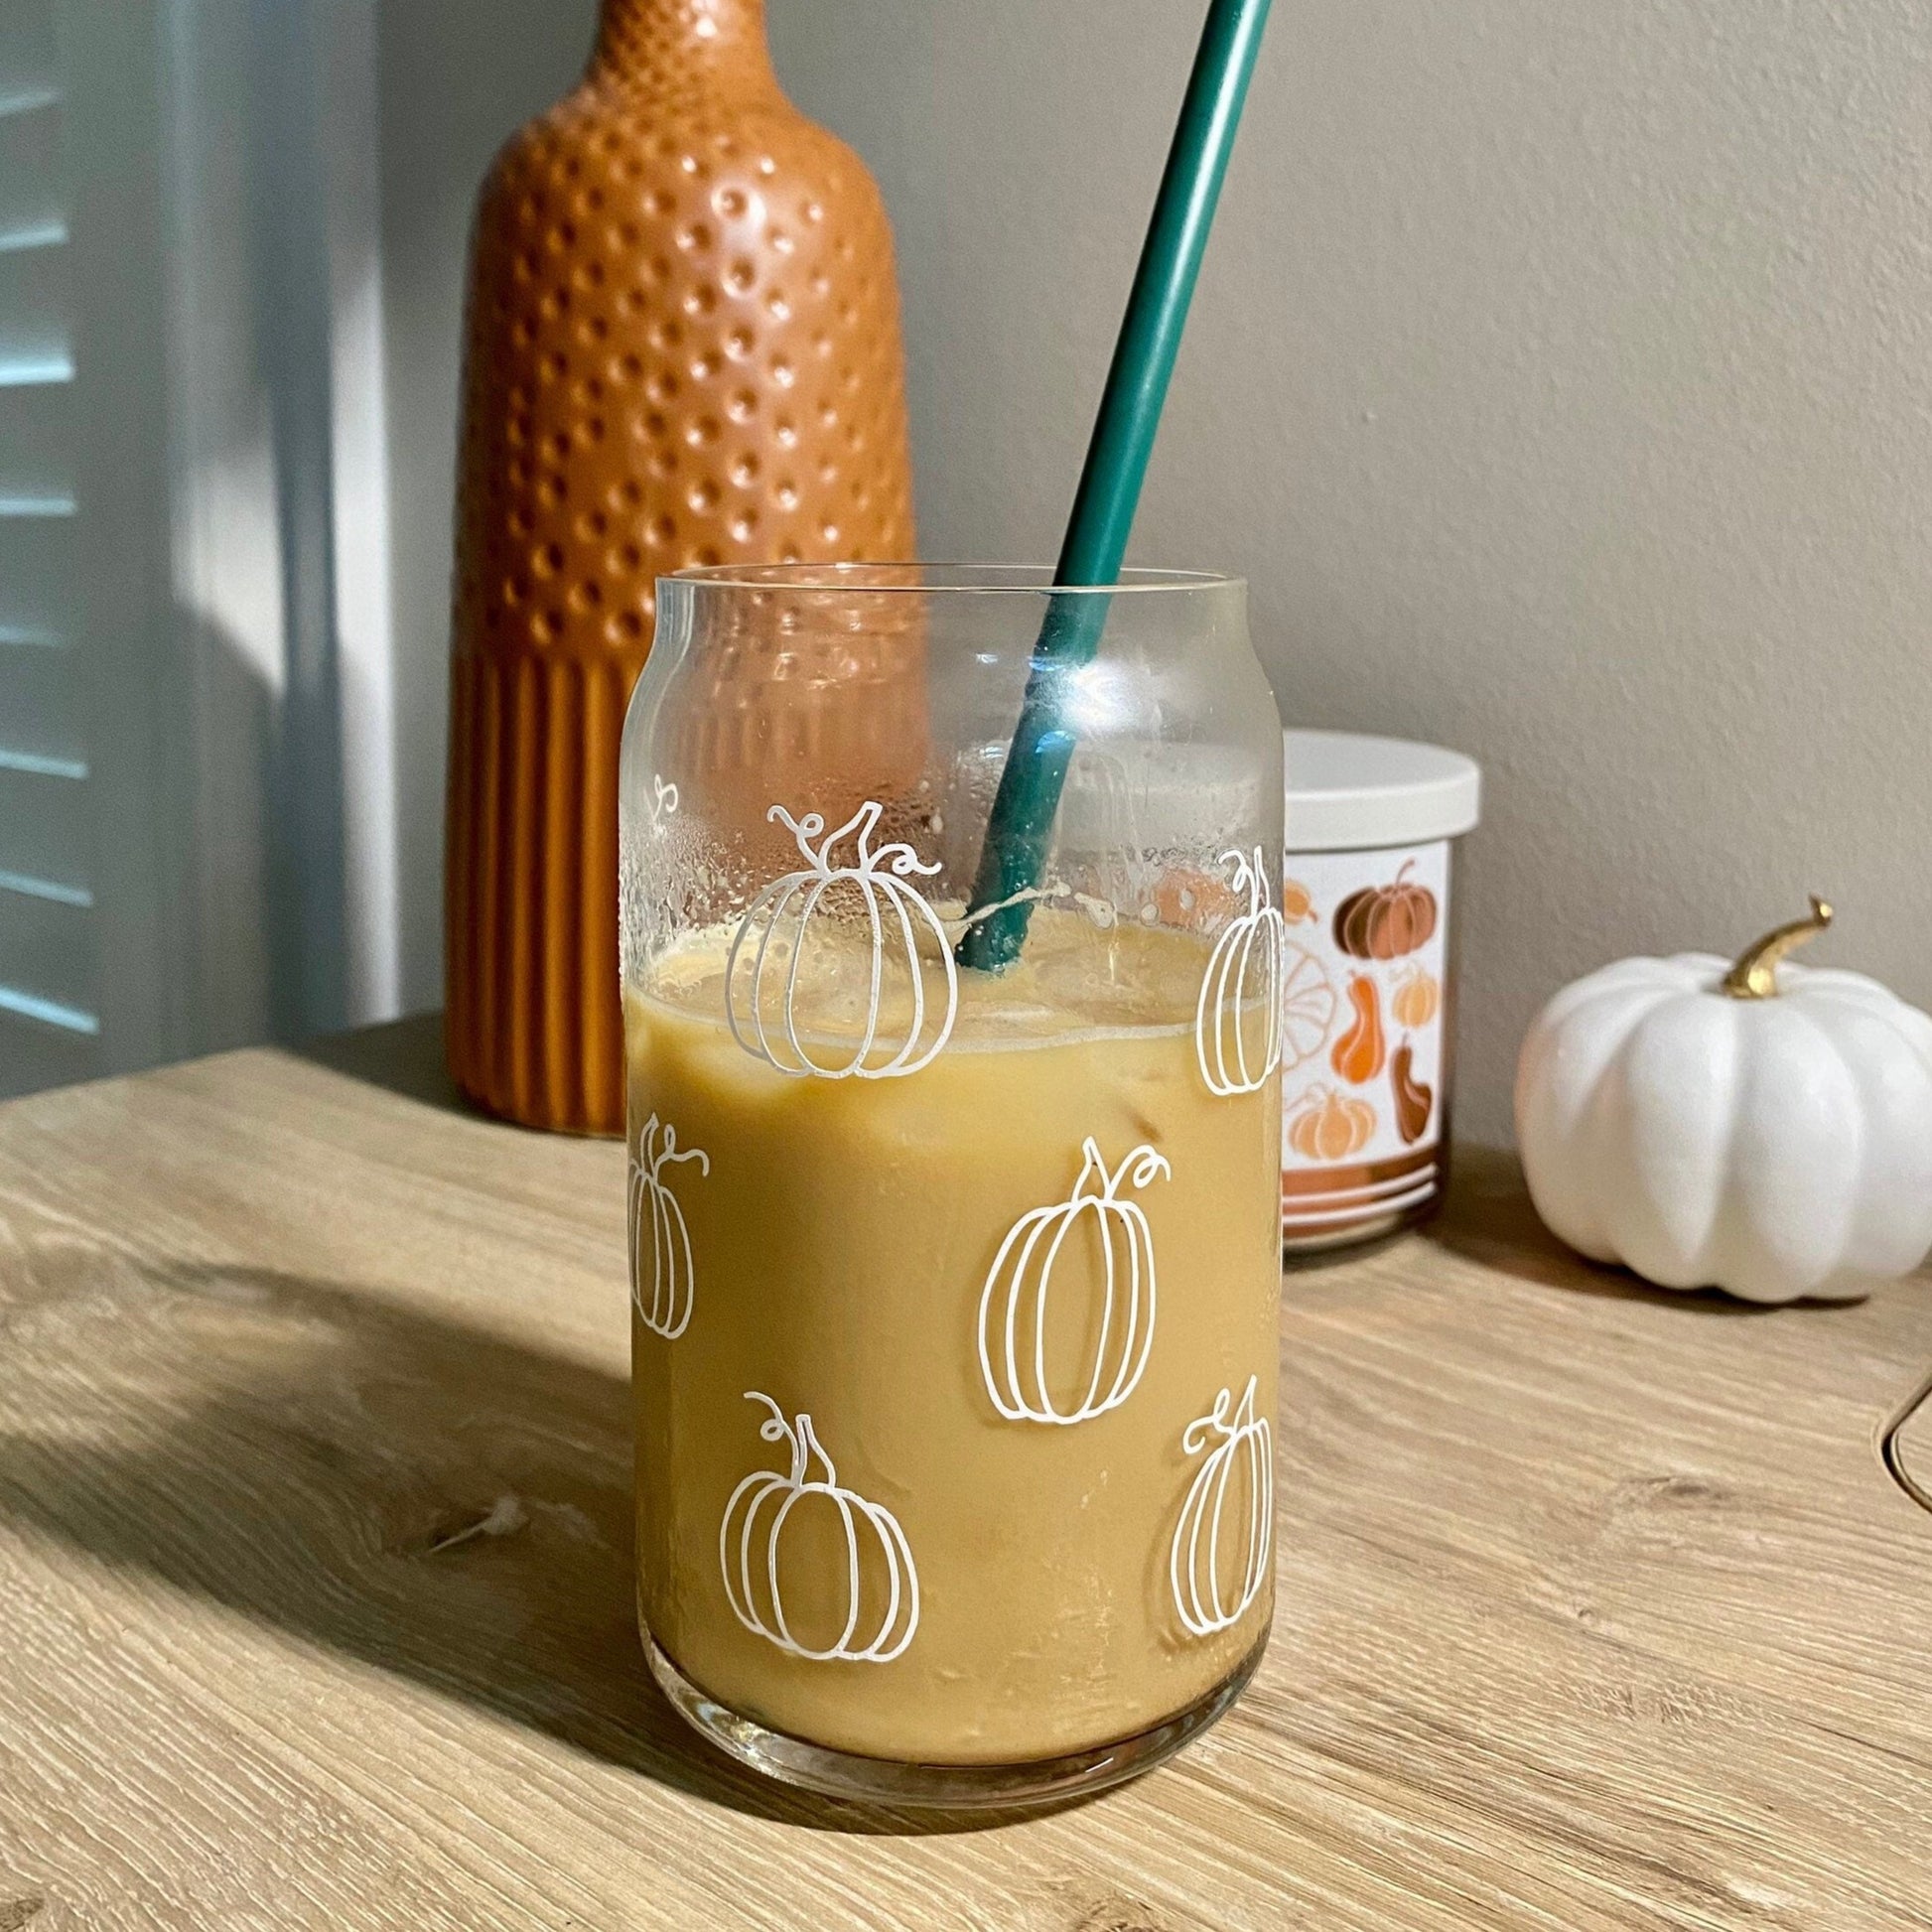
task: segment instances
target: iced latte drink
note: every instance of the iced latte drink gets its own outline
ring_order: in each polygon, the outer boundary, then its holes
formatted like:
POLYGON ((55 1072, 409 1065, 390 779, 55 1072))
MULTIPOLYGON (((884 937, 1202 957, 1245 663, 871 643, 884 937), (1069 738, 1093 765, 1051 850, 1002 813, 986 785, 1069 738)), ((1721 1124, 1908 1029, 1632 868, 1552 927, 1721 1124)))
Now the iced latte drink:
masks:
POLYGON ((1273 1601, 1280 1164, 1279 867, 1259 845, 1208 852, 1109 897, 1064 882, 1043 896, 1019 963, 995 975, 954 963, 965 908, 943 886, 943 812, 891 817, 873 800, 839 821, 774 804, 774 834, 729 917, 688 924, 627 965, 625 998, 639 1612, 655 1671, 684 1713, 750 1761, 826 1788, 958 1798, 985 1772, 988 1791, 1066 1788, 1157 1753, 1231 1698, 1265 1642, 1273 1601))

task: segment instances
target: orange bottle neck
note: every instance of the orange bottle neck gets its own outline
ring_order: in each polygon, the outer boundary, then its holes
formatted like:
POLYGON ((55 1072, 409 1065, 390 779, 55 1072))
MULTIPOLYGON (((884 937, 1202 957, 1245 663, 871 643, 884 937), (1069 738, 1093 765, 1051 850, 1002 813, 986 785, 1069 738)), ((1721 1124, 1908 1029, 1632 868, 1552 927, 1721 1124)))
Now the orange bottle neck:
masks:
POLYGON ((592 61, 592 73, 663 72, 667 62, 680 71, 764 77, 771 73, 764 20, 764 0, 602 0, 598 39, 592 61))

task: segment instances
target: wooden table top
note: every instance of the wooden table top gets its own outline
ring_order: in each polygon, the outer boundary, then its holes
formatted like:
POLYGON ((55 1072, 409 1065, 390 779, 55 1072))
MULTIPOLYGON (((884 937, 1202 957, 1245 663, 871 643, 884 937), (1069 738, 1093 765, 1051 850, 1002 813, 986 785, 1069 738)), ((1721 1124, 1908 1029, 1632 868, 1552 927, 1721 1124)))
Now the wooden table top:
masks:
POLYGON ((1932 1283, 1911 1281, 1857 1307, 1765 1312, 1652 1293, 1572 1261, 1538 1230, 1509 1163, 1472 1157, 1437 1229, 1286 1280, 1277 1628, 1262 1674, 1231 1718, 1167 1768, 1095 1801, 997 1826, 853 1810, 764 1787, 691 1738, 648 1684, 631 1625, 621 1150, 517 1133, 453 1108, 431 1027, 412 1022, 302 1055, 262 1049, 0 1108, 0 1932, 169 1928, 764 1928, 818 1932, 1284 1932, 1284 1928, 1932 1927, 1932 1516, 1906 1493, 1911 1467, 1932 1496, 1932 1426, 1907 1414, 1932 1369, 1932 1283))

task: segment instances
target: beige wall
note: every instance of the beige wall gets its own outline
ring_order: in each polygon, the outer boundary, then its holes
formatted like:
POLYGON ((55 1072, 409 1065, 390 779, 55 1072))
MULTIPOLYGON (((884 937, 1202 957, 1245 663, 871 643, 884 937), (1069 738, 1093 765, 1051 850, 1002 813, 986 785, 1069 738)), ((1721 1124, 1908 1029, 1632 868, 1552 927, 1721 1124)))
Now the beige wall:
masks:
POLYGON ((380 0, 378 66, 383 253, 395 624, 402 1010, 441 1005, 441 887, 448 633, 460 323, 469 217, 476 189, 495 149, 512 128, 568 89, 582 69, 595 10, 594 0, 380 0))
MULTIPOLYGON (((1252 579, 1256 631, 1291 722, 1430 736, 1477 755, 1489 774, 1489 819, 1466 855, 1462 1125, 1483 1139, 1505 1136, 1514 1045, 1537 1003, 1562 980, 1621 951, 1734 946, 1827 892, 1844 925, 1817 955, 1872 971, 1932 1005, 1927 730, 1932 711, 1932 52, 1920 0, 1279 0, 1137 533, 1140 560, 1234 569, 1252 579)), ((924 548, 930 556, 1046 557, 1054 548, 1201 8, 1190 0, 769 0, 780 68, 801 102, 855 143, 880 175, 897 221, 906 295, 924 548)), ((459 207, 494 128, 546 94, 582 50, 590 9, 580 0, 392 0, 385 12, 385 165, 403 633, 422 709, 422 814, 434 804, 459 207)), ((433 992, 434 818, 421 818, 412 964, 433 992)))

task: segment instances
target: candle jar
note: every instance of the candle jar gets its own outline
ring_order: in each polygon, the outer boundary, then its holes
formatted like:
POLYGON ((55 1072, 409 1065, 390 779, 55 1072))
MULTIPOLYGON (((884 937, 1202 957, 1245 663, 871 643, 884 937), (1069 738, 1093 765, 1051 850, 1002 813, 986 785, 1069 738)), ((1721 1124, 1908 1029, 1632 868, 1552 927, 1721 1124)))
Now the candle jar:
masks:
POLYGON ((1457 984, 1451 861, 1454 843, 1479 821, 1480 770, 1470 759, 1436 746, 1336 732, 1293 731, 1286 734, 1288 853, 1284 907, 1289 926, 1284 975, 1282 1236, 1286 1252, 1310 1253, 1371 1240, 1412 1224, 1435 1211, 1447 1186, 1457 984))
POLYGON ((1273 1430, 1278 1354, 1283 795, 1278 715, 1247 635, 1244 586, 1215 578, 1139 574, 1106 591, 1055 592, 1045 572, 880 566, 693 571, 661 582, 659 638, 631 704, 622 747, 621 848, 640 1618, 652 1672, 682 1715, 730 1753, 775 1777, 837 1794, 945 1805, 1001 1805, 1107 1785, 1161 1759, 1225 1710, 1260 1661, 1273 1606, 1273 1430), (1098 654, 1057 682, 1072 765, 1018 961, 996 975, 957 964, 971 885, 1050 596, 1107 600, 1098 654), (1173 767, 1209 759, 1241 802, 1210 821, 1173 805, 1173 767), (883 731, 869 668, 916 666, 920 699, 883 731))

